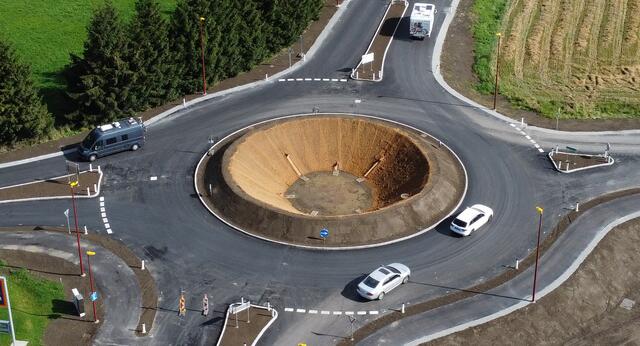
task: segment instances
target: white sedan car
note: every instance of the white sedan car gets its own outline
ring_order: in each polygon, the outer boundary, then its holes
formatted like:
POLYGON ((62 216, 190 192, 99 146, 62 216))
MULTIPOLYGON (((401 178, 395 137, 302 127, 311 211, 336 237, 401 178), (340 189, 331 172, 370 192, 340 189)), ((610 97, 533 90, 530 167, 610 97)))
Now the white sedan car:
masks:
POLYGON ((493 210, 485 205, 477 204, 470 207, 468 207, 454 219, 450 227, 450 230, 463 236, 469 236, 474 231, 486 224, 493 216, 493 210))
POLYGON ((409 281, 410 273, 410 269, 405 265, 398 263, 393 263, 388 265, 382 266, 377 269, 367 276, 363 281, 358 284, 357 289, 358 294, 364 298, 371 300, 378 299, 382 300, 385 294, 388 293, 396 287, 409 281))

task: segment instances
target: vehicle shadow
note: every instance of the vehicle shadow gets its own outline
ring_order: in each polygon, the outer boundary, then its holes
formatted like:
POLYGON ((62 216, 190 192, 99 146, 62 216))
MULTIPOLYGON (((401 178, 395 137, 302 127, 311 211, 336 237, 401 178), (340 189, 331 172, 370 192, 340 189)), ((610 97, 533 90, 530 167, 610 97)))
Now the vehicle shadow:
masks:
POLYGON ((368 275, 362 274, 356 278, 352 280, 345 286, 341 292, 342 296, 350 300, 357 302, 366 302, 369 301, 359 295, 356 290, 358 284, 368 275))
POLYGON ((522 298, 503 295, 485 292, 474 290, 465 289, 441 285, 410 280, 409 283, 411 284, 415 284, 437 288, 456 291, 470 293, 474 294, 478 294, 496 297, 509 299, 521 301, 531 301, 528 299, 522 298))
POLYGON ((458 238, 462 238, 462 236, 450 230, 450 225, 457 215, 457 213, 455 214, 450 216, 441 222, 436 226, 436 231, 441 234, 449 237, 458 238))

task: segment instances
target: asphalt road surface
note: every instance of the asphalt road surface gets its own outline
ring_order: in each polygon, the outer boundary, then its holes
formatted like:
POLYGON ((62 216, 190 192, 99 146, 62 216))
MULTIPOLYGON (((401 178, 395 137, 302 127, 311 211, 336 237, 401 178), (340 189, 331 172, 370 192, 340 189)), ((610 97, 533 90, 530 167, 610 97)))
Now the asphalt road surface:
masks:
MULTIPOLYGON (((290 345, 304 342, 314 345, 331 345, 349 334, 349 319, 333 311, 367 311, 365 315, 356 315, 356 327, 376 317, 368 311, 383 313, 390 309, 399 309, 402 303, 419 302, 445 294, 447 290, 437 286, 460 288, 471 286, 503 272, 517 258, 525 257, 535 247, 538 205, 545 208, 544 226, 547 231, 576 203, 609 192, 639 185, 640 175, 639 136, 612 133, 600 135, 557 133, 533 129, 524 129, 546 152, 554 146, 578 143, 578 147, 600 148, 610 141, 617 164, 608 168, 567 175, 555 172, 545 155, 510 125, 456 99, 437 83, 430 68, 435 39, 449 10, 450 1, 435 1, 438 10, 432 38, 417 42, 408 38, 408 18, 403 19, 388 54, 382 82, 274 82, 201 103, 149 126, 146 146, 137 152, 126 152, 97 160, 105 173, 102 194, 113 235, 128 244, 139 257, 147 259, 162 294, 151 338, 138 339, 145 345, 201 345, 214 343, 222 327, 221 314, 205 318, 195 311, 181 319, 175 313, 181 288, 186 291, 187 306, 199 307, 202 294, 207 293, 215 311, 243 297, 257 303, 271 302, 280 312, 280 317, 260 342, 264 345, 290 345), (495 216, 490 224, 466 239, 453 236, 448 230, 449 219, 435 229, 409 241, 367 250, 322 252, 270 244, 239 233, 209 214, 195 195, 193 177, 195 165, 208 148, 208 136, 220 137, 256 122, 287 115, 311 112, 315 106, 322 112, 360 113, 393 120, 424 130, 448 144, 460 157, 468 171, 469 187, 463 206, 482 202, 494 208, 495 216), (383 301, 363 302, 356 297, 354 286, 361 277, 382 263, 401 262, 412 268, 411 282, 386 296, 383 301), (329 315, 302 313, 294 309, 332 311, 329 315)), ((384 13, 385 0, 351 0, 345 12, 312 58, 286 78, 345 78, 360 59, 384 13)), ((25 225, 64 225, 63 211, 70 206, 68 200, 0 204, 0 226, 25 225)), ((1 186, 65 173, 64 159, 60 157, 0 170, 1 186)), ((80 224, 105 233, 98 200, 79 200, 80 224)))

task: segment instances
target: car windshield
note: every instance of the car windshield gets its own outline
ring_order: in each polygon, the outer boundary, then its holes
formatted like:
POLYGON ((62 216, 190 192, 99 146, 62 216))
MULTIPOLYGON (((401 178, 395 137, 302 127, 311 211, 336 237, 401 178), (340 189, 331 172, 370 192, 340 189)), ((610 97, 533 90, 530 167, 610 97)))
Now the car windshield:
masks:
POLYGON ((397 274, 398 274, 402 273, 397 269, 393 267, 389 266, 386 266, 385 268, 397 274))
POLYGON ((384 268, 386 267, 382 267, 380 268, 379 269, 379 270, 382 274, 387 275, 390 273, 387 269, 384 268))
POLYGON ((456 218, 453 222, 454 225, 459 227, 463 228, 467 226, 467 223, 463 221, 456 218))
POLYGON ((92 130, 82 142, 81 145, 85 148, 90 148, 96 140, 96 135, 95 130, 92 130))
POLYGON ((379 281, 372 278, 373 277, 368 276, 364 281, 364 284, 369 287, 374 288, 378 287, 379 281))

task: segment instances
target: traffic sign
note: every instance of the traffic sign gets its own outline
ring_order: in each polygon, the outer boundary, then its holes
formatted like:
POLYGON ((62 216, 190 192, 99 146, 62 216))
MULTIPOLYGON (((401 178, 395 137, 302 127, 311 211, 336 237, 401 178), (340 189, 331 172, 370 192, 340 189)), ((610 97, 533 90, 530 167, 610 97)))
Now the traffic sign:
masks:
POLYGON ((4 280, 0 278, 0 307, 6 307, 7 305, 6 295, 5 286, 5 282, 4 280))
POLYGON ((374 61, 374 53, 370 53, 362 56, 361 61, 362 64, 369 63, 374 61))
POLYGON ((329 231, 326 229, 322 229, 320 232, 320 237, 325 238, 327 238, 329 235, 329 231))
POLYGON ((11 321, 1 320, 0 321, 0 333, 10 334, 11 333, 10 322, 11 321))
POLYGON ((98 293, 99 292, 95 291, 90 294, 90 299, 91 301, 95 301, 99 298, 98 293))

